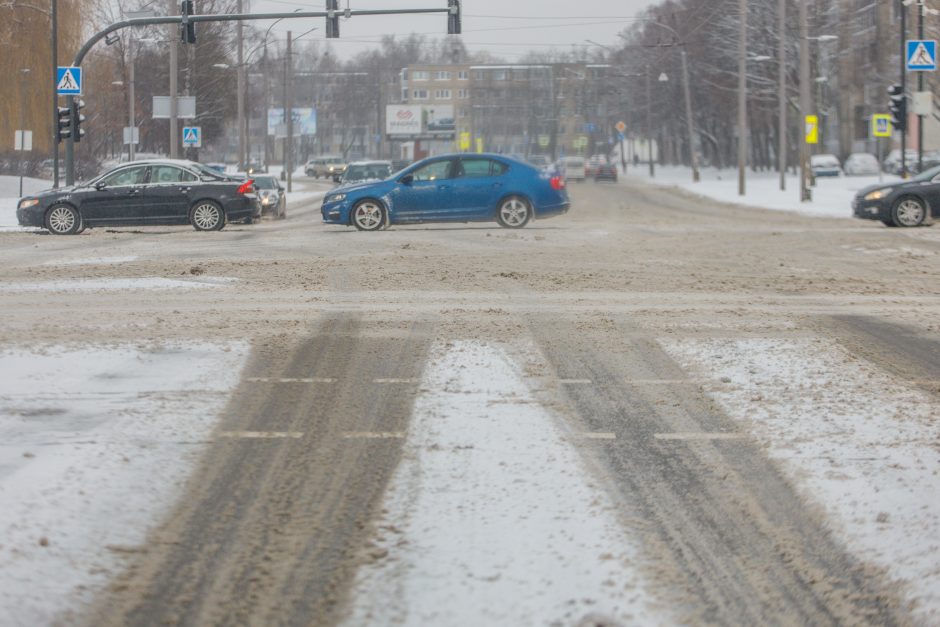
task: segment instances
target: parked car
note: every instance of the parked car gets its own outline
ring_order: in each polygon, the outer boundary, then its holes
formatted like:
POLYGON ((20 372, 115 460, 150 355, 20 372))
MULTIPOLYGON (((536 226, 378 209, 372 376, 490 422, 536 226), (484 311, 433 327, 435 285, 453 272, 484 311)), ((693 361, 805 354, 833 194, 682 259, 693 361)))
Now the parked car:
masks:
POLYGON ((216 172, 197 163, 180 160, 134 161, 120 165, 87 182, 72 187, 49 190, 22 198, 17 205, 17 218, 20 225, 45 228, 55 234, 68 235, 80 233, 87 227, 100 226, 157 225, 190 224, 199 231, 221 230, 229 221, 248 220, 260 213, 260 205, 251 180, 245 182, 216 172))
POLYGON ((271 215, 276 219, 280 220, 286 218, 287 201, 284 189, 274 175, 268 175, 267 174, 257 176, 253 178, 255 188, 260 201, 262 217, 264 214, 271 215))
MULTIPOLYGON (((883 166, 885 172, 897 175, 901 175, 901 152, 898 148, 890 151, 889 155, 884 159, 883 166)), ((908 172, 912 172, 912 165, 916 170, 917 156, 917 150, 906 150, 905 153, 906 168, 908 172)))
POLYGON ((844 163, 844 171, 846 175, 877 175, 880 171, 880 166, 877 159, 874 155, 867 153, 851 153, 844 163))
POLYGON ((392 165, 390 161, 384 160, 378 160, 374 161, 363 161, 351 163, 348 165, 340 181, 341 186, 359 182, 378 180, 384 180, 392 175, 392 165))
POLYGON ((526 160, 529 164, 539 168, 549 168, 553 165, 551 161, 547 156, 543 155, 534 154, 529 156, 526 160))
POLYGON ((864 219, 879 220, 888 226, 913 227, 920 226, 928 222, 929 217, 940 218, 940 165, 930 169, 908 180, 887 184, 874 185, 863 189, 853 198, 852 209, 855 217, 864 219))
POLYGON ((563 172, 567 180, 574 180, 580 182, 586 181, 586 166, 584 158, 579 156, 568 156, 563 159, 562 164, 563 172))
POLYGON ((317 178, 331 178, 338 183, 346 168, 346 163, 341 157, 335 156, 320 156, 309 160, 305 165, 304 170, 307 176, 311 176, 317 178))
POLYGON ((597 154, 586 160, 585 165, 585 176, 588 178, 593 178, 598 167, 608 162, 605 156, 597 154))
POLYGON ((413 162, 409 160, 403 159, 399 159, 397 160, 392 160, 391 165, 393 173, 396 173, 410 166, 413 162))
POLYGON ((603 180, 617 182, 618 178, 618 173, 616 165, 611 163, 605 163, 596 167, 594 171, 594 181, 597 182, 603 180))
POLYGON ((840 177, 843 173, 839 160, 835 155, 829 154, 819 154, 810 156, 810 166, 814 177, 840 177))
POLYGON ((534 218, 552 217, 569 211, 570 203, 563 178, 515 159, 493 154, 452 154, 422 160, 384 181, 337 187, 325 197, 321 210, 325 223, 353 226, 362 231, 375 231, 392 224, 427 222, 450 222, 495 221, 506 228, 522 228, 534 218))
POLYGON ((250 161, 246 166, 246 173, 249 177, 258 174, 266 173, 267 169, 264 164, 256 161, 250 161))

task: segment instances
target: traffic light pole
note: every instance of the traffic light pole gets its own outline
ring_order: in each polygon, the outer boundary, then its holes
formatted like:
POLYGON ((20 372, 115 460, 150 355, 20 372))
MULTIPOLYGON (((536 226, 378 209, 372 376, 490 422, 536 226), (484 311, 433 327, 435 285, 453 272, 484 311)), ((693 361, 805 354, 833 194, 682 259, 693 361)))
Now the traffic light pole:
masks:
MULTIPOLYGON (((918 113, 918 173, 923 172, 924 116, 918 113)), ((918 38, 923 41, 924 38, 925 15, 926 9, 923 0, 918 3, 919 12, 918 19, 918 38)), ((918 91, 923 92, 925 87, 924 82, 924 71, 918 72, 918 91)))
MULTIPOLYGON (((901 20, 900 25, 901 30, 900 41, 900 75, 901 94, 902 98, 906 98, 906 45, 907 27, 906 23, 907 9, 902 0, 898 0, 901 20)), ((902 124, 901 131, 901 148, 900 152, 901 174, 902 179, 907 179, 907 173, 906 155, 907 143, 907 120, 905 119, 902 124)), ((905 116, 906 118, 906 107, 905 109, 905 116)))
MULTIPOLYGON (((79 67, 94 45, 111 33, 128 27, 209 22, 233 22, 264 20, 318 18, 336 17, 335 12, 319 11, 299 11, 287 13, 244 13, 209 15, 178 15, 127 19, 110 25, 87 39, 76 54, 73 65, 79 67)), ((431 14, 436 13, 448 14, 450 28, 455 17, 459 26, 459 4, 450 3, 446 8, 410 9, 347 10, 342 13, 344 17, 390 15, 431 14)), ((68 185, 74 184, 74 136, 67 139, 66 152, 66 181, 68 185)), ((72 106, 73 97, 68 97, 68 107, 72 106)))

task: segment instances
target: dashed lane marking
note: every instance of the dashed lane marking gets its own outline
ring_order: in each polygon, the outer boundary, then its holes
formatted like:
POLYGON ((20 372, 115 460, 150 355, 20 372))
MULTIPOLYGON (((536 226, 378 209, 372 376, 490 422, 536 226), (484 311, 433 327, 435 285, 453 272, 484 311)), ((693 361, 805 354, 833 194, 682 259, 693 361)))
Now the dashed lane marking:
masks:
POLYGON ((233 431, 220 433, 220 437, 238 439, 299 439, 305 435, 301 432, 293 432, 249 431, 233 431))
POLYGON ((404 432, 347 432, 342 434, 343 439, 402 439, 406 436, 404 432))
POLYGON ((259 377, 253 377, 247 379, 248 382, 265 383, 334 383, 338 380, 334 378, 319 377, 299 378, 281 378, 259 377))
POLYGON ((597 440, 616 440, 616 434, 611 432, 583 432, 576 434, 576 437, 584 439, 597 440))
POLYGON ((420 380, 416 378, 377 378, 372 380, 374 383, 383 384, 415 384, 420 382, 420 380))
POLYGON ((658 433, 654 434, 654 438, 658 440, 676 440, 680 441, 701 440, 736 440, 745 438, 745 435, 740 433, 718 432, 680 432, 678 433, 658 433))

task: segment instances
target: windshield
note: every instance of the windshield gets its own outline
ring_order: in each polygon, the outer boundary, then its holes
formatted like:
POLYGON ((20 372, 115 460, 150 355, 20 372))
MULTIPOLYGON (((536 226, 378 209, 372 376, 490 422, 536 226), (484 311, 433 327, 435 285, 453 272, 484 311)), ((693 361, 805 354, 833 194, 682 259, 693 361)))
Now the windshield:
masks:
POLYGON ((220 172, 205 165, 200 163, 194 163, 190 165, 199 172, 202 176, 220 180, 224 178, 220 172))
POLYGON ((370 164, 368 165, 352 165, 348 167, 345 175, 344 180, 349 181, 354 181, 376 179, 384 179, 390 176, 391 172, 391 167, 386 164, 370 164))
POLYGON ((914 177, 910 180, 914 182, 923 182, 930 181, 936 176, 940 175, 940 164, 923 172, 914 177))
POLYGON ((253 178, 255 187, 259 189, 276 189, 278 185, 274 177, 268 176, 264 176, 262 177, 257 177, 253 178))

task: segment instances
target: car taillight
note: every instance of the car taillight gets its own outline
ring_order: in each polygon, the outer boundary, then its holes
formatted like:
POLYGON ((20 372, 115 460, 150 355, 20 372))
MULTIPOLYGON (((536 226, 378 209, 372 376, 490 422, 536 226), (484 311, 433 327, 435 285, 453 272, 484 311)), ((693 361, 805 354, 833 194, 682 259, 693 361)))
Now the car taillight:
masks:
POLYGON ((237 194, 242 195, 246 194, 252 191, 254 182, 253 180, 249 179, 237 189, 237 194))
POLYGON ((559 176, 553 176, 550 181, 551 187, 556 191, 564 189, 566 185, 564 180, 559 176))

